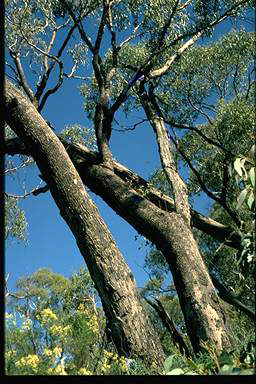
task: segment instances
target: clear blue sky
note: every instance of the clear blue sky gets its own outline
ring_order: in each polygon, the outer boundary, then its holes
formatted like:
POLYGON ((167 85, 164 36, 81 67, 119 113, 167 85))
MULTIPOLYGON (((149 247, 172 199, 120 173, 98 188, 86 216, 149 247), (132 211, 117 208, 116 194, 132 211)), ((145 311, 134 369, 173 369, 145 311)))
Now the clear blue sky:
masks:
MULTIPOLYGON (((13 290, 16 279, 31 274, 39 268, 46 267, 67 277, 80 268, 85 266, 84 260, 80 254, 73 236, 66 224, 61 217, 57 208, 49 192, 36 196, 31 196, 20 200, 20 207, 26 211, 28 223, 28 246, 20 244, 12 240, 6 242, 5 255, 5 274, 10 273, 8 284, 9 289, 13 290)), ((116 160, 147 179, 159 165, 159 160, 153 131, 149 124, 139 125, 136 130, 123 133, 113 131, 110 144, 116 160)), ((143 243, 142 239, 135 242, 136 231, 105 204, 98 196, 91 194, 124 257, 134 274, 138 287, 143 286, 148 277, 143 270, 144 258, 147 252, 147 248, 138 249, 143 243)), ((88 126, 88 121, 83 110, 83 100, 78 91, 79 81, 65 79, 63 87, 54 95, 50 97, 43 111, 43 116, 52 123, 57 133, 66 126, 77 123, 88 126)), ((6 178, 6 192, 22 194, 20 187, 17 188, 17 180, 20 185, 27 183, 27 191, 30 187, 35 187, 39 181, 37 169, 28 169, 18 179, 6 178)), ((210 202, 204 197, 196 201, 195 209, 204 213, 210 202)), ((220 26, 214 37, 226 32, 230 25, 220 26)), ((133 117, 144 118, 143 113, 135 112, 133 117)), ((132 123, 128 120, 124 123, 128 126, 132 123)))

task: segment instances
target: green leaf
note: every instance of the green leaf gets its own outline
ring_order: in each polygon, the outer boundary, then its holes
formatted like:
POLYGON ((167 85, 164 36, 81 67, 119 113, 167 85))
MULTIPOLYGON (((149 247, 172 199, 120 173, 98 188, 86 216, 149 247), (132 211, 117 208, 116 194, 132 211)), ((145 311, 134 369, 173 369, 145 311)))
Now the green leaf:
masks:
POLYGON ((242 177, 243 175, 242 166, 241 164, 242 158, 236 158, 236 160, 234 162, 234 168, 238 174, 242 177))
POLYGON ((167 375, 183 375, 184 373, 184 371, 180 368, 177 368, 173 369, 174 370, 168 372, 167 375))
POLYGON ((252 167, 249 172, 249 178, 251 183, 254 188, 255 186, 255 167, 252 167))
POLYGON ((249 152, 249 157, 254 160, 255 163, 256 148, 255 143, 251 148, 249 152))
POLYGON ((232 372, 233 368, 233 366, 231 365, 225 364, 222 368, 221 366, 220 373, 221 374, 230 374, 232 372))
POLYGON ((245 200, 247 195, 248 191, 247 189, 243 189, 239 195, 237 201, 238 199, 238 202, 236 208, 237 209, 239 209, 241 207, 245 200))
POLYGON ((253 189, 250 193, 249 198, 248 196, 247 204, 250 210, 253 210, 253 204, 255 203, 255 199, 254 192, 253 189))
POLYGON ((186 375, 197 375, 199 374, 194 371, 189 371, 184 374, 186 375))
POLYGON ((171 368, 174 356, 175 355, 172 355, 170 356, 165 360, 164 364, 164 368, 166 373, 169 372, 170 368, 171 368))

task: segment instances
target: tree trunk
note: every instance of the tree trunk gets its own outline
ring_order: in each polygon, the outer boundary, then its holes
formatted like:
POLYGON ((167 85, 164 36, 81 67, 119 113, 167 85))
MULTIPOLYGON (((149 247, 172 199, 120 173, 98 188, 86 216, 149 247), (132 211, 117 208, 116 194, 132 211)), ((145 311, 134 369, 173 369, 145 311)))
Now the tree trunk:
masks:
MULTIPOLYGON (((142 235, 156 245, 158 249, 162 251, 175 277, 176 288, 180 298, 184 316, 187 320, 189 334, 195 351, 199 350, 200 337, 204 334, 197 325, 203 319, 199 316, 195 315, 195 321, 189 324, 193 311, 197 312, 197 303, 199 294, 196 295, 197 299, 194 303, 193 292, 190 288, 192 281, 192 276, 202 290, 203 299, 201 304, 210 312, 211 306, 207 307, 208 297, 221 314, 218 298, 209 278, 208 273, 200 255, 195 264, 192 253, 190 252, 190 240, 195 247, 195 241, 189 228, 185 225, 184 234, 178 230, 184 228, 184 223, 179 215, 174 212, 169 212, 173 207, 171 199, 164 196, 159 196, 156 192, 145 185, 140 177, 115 162, 114 172, 99 165, 99 156, 82 145, 69 145, 68 152, 76 166, 83 181, 93 192, 97 194, 118 214, 128 222, 142 235), (185 267, 183 274, 187 277, 180 281, 178 272, 182 274, 183 263, 185 267), (189 305, 185 305, 188 300, 194 308, 190 314, 189 305), (145 196, 135 190, 137 189, 141 191, 145 186, 145 196), (176 263, 179 267, 175 274, 176 263), (185 255, 184 262, 182 255, 183 251, 185 255), (201 283, 206 284, 206 290, 201 283), (187 235, 189 241, 185 241, 187 235), (203 268, 202 278, 200 275, 203 268), (196 268, 199 262, 199 269, 196 268)), ((232 233, 232 229, 222 225, 197 213, 192 211, 192 218, 199 228, 221 240, 232 233)), ((14 154, 18 151, 27 154, 27 150, 17 140, 9 142, 8 153, 14 154)), ((233 237, 229 244, 237 247, 240 239, 238 235, 233 237)), ((217 332, 216 336, 220 334, 226 339, 224 327, 222 332, 217 332)))
POLYGON ((89 271, 101 298, 103 306, 111 332, 112 338, 120 355, 143 357, 146 364, 150 365, 154 362, 159 366, 163 364, 164 356, 160 342, 139 300, 136 290, 135 281, 128 267, 118 249, 108 229, 99 214, 98 210, 89 197, 79 176, 63 145, 54 133, 45 122, 34 106, 10 82, 5 83, 5 121, 22 140, 35 160, 46 182, 63 218, 67 223, 76 239, 78 247, 87 264, 89 271))
POLYGON ((218 298, 192 233, 191 229, 181 215, 174 212, 169 212, 157 207, 144 196, 140 194, 112 171, 96 164, 92 164, 92 160, 78 163, 77 168, 83 181, 93 192, 101 196, 107 203, 114 210, 128 222, 140 233, 152 242, 164 255, 170 267, 186 324, 189 337, 196 354, 200 349, 200 340, 207 340, 213 342, 216 346, 218 351, 229 345, 229 340, 225 329, 224 318, 218 298))
POLYGON ((158 149, 162 167, 172 188, 175 204, 175 212, 172 213, 175 217, 176 225, 173 234, 175 235, 171 241, 172 248, 161 249, 165 255, 170 267, 184 317, 188 333, 195 353, 200 352, 200 341, 207 341, 214 345, 218 354, 224 347, 229 346, 230 342, 225 326, 225 317, 222 311, 218 298, 206 267, 204 263, 193 235, 191 227, 191 216, 186 185, 179 175, 174 163, 173 156, 167 132, 161 112, 157 104, 153 90, 153 85, 149 84, 147 93, 142 83, 139 85, 138 94, 146 115, 155 133, 158 145, 158 149))

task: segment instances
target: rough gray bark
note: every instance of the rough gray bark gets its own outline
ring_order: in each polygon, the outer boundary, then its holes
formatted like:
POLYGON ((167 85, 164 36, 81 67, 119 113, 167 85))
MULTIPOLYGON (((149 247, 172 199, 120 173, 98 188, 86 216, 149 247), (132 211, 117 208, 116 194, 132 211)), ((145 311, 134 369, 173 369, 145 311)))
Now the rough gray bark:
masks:
POLYGON ((133 189, 112 171, 96 165, 81 164, 78 168, 84 182, 96 193, 102 196, 106 202, 137 230, 156 245, 158 249, 162 251, 170 267, 184 316, 189 336, 195 352, 200 351, 200 341, 207 340, 213 341, 219 351, 229 343, 225 328, 224 319, 218 298, 193 236, 191 229, 181 215, 174 212, 168 212, 159 208, 133 189))
POLYGON ((140 303, 136 290, 135 281, 128 267, 118 249, 108 229, 99 214, 98 210, 89 197, 79 176, 63 145, 32 104, 10 82, 5 83, 5 98, 4 103, 5 121, 22 140, 35 160, 46 182, 63 218, 67 223, 76 239, 78 247, 87 264, 89 271, 101 298, 103 306, 111 331, 111 335, 119 353, 128 356, 138 356, 144 359, 147 364, 156 363, 159 367, 163 362, 164 356, 159 339, 140 303))

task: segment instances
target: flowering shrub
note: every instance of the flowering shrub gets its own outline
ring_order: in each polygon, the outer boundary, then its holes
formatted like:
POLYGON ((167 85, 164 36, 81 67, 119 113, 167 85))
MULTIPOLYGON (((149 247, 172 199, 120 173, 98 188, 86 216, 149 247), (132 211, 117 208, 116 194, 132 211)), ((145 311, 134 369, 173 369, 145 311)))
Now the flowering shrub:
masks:
POLYGON ((32 370, 33 373, 36 373, 38 367, 39 361, 39 357, 36 355, 30 355, 23 357, 19 360, 15 362, 15 366, 22 371, 24 371, 27 373, 28 373, 32 370))
POLYGON ((6 313, 5 318, 6 329, 5 336, 5 371, 7 375, 102 375, 125 374, 129 373, 129 360, 113 351, 104 349, 104 341, 106 321, 102 309, 96 305, 97 296, 87 272, 82 270, 67 282, 65 278, 52 274, 47 270, 40 270, 32 276, 19 283, 19 287, 25 290, 19 294, 23 297, 28 285, 31 291, 28 300, 16 303, 13 313, 6 313), (49 285, 53 283, 52 294, 49 285), (61 283, 63 288, 61 291, 61 283))

